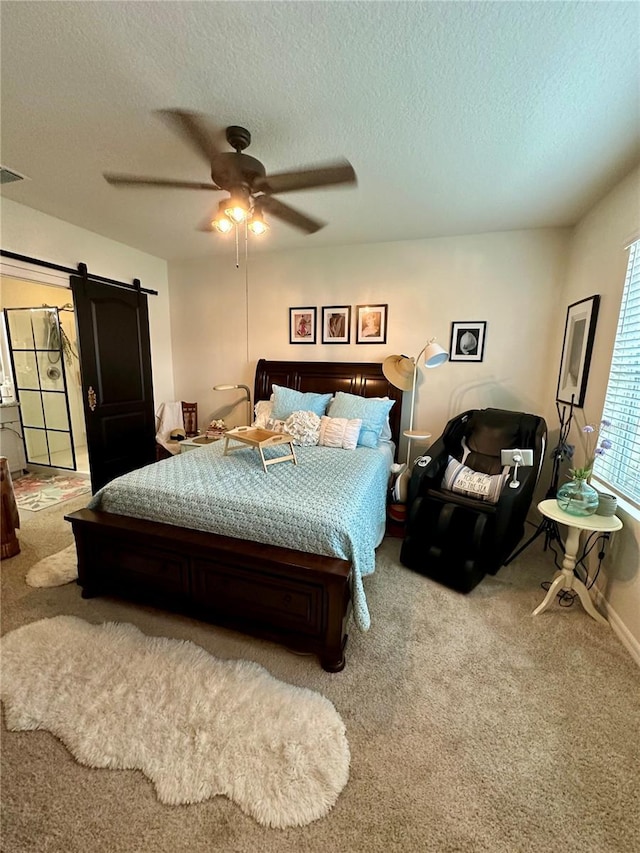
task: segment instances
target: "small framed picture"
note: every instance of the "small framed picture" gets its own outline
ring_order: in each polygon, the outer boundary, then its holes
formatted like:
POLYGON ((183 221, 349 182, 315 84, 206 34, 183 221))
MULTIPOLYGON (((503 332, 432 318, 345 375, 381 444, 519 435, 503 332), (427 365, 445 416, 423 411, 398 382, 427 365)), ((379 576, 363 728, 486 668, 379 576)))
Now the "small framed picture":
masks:
POLYGON ((329 306, 322 308, 322 344, 350 344, 351 306, 329 306))
POLYGON ((600 298, 598 294, 568 306, 566 318, 562 352, 557 391, 556 401, 574 405, 578 408, 583 408, 595 334, 600 298))
POLYGON ((356 319, 356 344, 385 344, 387 333, 387 304, 380 304, 376 305, 358 305, 356 319))
POLYGON ((462 321, 452 323, 450 350, 450 361, 456 361, 479 362, 483 361, 487 321, 462 321))
POLYGON ((316 319, 317 311, 316 307, 294 307, 289 309, 290 339, 290 344, 316 344, 316 319))

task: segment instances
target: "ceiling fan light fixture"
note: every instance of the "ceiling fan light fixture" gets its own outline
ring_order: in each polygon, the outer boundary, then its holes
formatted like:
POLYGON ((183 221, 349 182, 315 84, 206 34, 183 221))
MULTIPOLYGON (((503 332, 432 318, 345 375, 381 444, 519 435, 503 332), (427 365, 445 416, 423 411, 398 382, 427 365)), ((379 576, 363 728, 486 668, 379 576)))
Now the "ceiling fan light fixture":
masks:
POLYGON ((256 219, 252 217, 250 221, 248 226, 252 233, 256 236, 261 236, 265 234, 269 228, 267 223, 260 219, 256 219))
POLYGON ((217 218, 212 221, 212 224, 218 232, 222 234, 226 234, 230 232, 234 227, 234 223, 224 215, 220 216, 220 214, 217 218))
POLYGON ((234 228, 234 224, 227 216, 224 209, 229 201, 224 199, 223 201, 219 202, 216 216, 211 220, 211 226, 217 230, 220 234, 227 234, 234 228))
POLYGON ((246 219, 248 214, 246 210, 239 205, 235 205, 229 207, 225 209, 225 214, 232 222, 236 224, 240 224, 246 219))
POLYGON ((233 191, 229 199, 226 200, 225 205, 224 212, 231 221, 236 224, 241 224, 247 220, 250 214, 251 208, 251 202, 248 192, 233 191))
POLYGON ((264 217, 261 204, 256 200, 253 211, 248 221, 248 229, 256 236, 263 236, 269 228, 269 226, 265 220, 264 217))

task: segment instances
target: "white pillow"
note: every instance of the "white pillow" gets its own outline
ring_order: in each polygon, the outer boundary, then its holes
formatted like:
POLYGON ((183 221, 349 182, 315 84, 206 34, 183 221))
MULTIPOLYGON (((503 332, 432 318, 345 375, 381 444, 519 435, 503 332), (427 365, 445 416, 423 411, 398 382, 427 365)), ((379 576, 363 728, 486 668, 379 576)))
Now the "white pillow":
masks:
POLYGON ((257 428, 267 429, 267 422, 271 419, 271 415, 273 407, 273 400, 261 400, 256 403, 254 407, 254 412, 255 416, 253 426, 257 428))
POLYGON ((302 446, 314 446, 318 444, 320 425, 320 417, 312 411, 297 411, 289 415, 284 422, 284 431, 292 436, 294 444, 302 446))
POLYGON ((362 424, 362 419, 333 418, 326 416, 322 416, 320 426, 318 445, 341 448, 351 450, 356 448, 362 424))
POLYGON ((442 480, 442 488, 495 505, 498 501, 509 474, 508 470, 502 474, 490 475, 475 471, 449 455, 449 461, 442 480))

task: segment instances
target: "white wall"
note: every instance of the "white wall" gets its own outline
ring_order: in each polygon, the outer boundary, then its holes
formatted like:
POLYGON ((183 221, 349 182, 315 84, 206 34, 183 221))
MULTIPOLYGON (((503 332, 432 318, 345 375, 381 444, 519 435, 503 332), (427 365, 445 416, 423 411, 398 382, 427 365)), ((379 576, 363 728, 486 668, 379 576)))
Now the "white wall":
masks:
MULTIPOLYGON (((245 268, 235 269, 232 257, 169 264, 176 397, 198 402, 201 428, 212 415, 225 416, 222 406, 234 398, 234 392, 213 392, 212 385, 223 382, 252 384, 258 358, 342 361, 382 361, 389 353, 416 355, 433 335, 448 349, 452 321, 487 320, 487 336, 483 363, 449 363, 436 370, 422 370, 413 425, 438 435, 449 418, 469 407, 492 406, 551 414, 548 389, 555 386, 555 375, 549 376, 549 350, 555 329, 555 315, 564 278, 564 262, 569 233, 562 228, 389 243, 256 254, 249 262, 249 342, 247 347, 245 304, 245 268), (370 302, 389 304, 387 345, 289 345, 288 310, 290 306, 317 306, 319 319, 321 306, 366 304, 370 302)), ((411 397, 406 393, 402 409, 407 423, 411 397)), ((245 413, 240 405, 228 422, 239 421, 245 413)))
MULTIPOLYGON (((583 412, 587 422, 599 422, 602 413, 628 258, 625 248, 631 238, 640 236, 640 167, 628 176, 588 213, 575 229, 570 245, 567 279, 564 301, 566 305, 598 293, 601 298, 589 378, 583 412)), ((621 509, 617 513, 624 523, 624 529, 616 534, 597 586, 607 603, 610 620, 640 663, 640 513, 621 509)), ((559 361, 564 320, 562 316, 562 328, 558 328, 554 350, 559 361)), ((573 443, 579 442, 578 431, 585 421, 579 416, 579 423, 572 436, 573 443)))
POLYGON ((143 287, 159 291, 157 296, 148 296, 154 393, 156 408, 161 401, 174 399, 167 266, 167 262, 2 197, 0 201, 1 246, 5 250, 74 268, 81 262, 86 263, 90 272, 124 282, 139 278, 143 287))

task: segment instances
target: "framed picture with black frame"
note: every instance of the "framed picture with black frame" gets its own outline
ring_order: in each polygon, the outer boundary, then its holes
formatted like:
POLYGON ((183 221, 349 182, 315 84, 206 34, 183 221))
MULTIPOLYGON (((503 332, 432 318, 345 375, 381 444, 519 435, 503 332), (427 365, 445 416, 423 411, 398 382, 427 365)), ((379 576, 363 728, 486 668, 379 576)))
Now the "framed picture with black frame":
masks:
POLYGON ((380 304, 372 305, 356 305, 356 344, 385 344, 387 333, 387 322, 388 304, 380 304))
POLYGON ((350 344, 351 306, 326 306, 322 308, 322 344, 350 344))
POLYGON ((583 407, 585 396, 599 308, 600 296, 594 295, 569 305, 567 311, 559 373, 556 400, 579 408, 583 407))
POLYGON ((316 307, 293 307, 289 309, 289 318, 290 344, 316 344, 316 323, 317 311, 316 307))
POLYGON ((452 323, 449 361, 483 362, 487 321, 457 321, 452 323))

